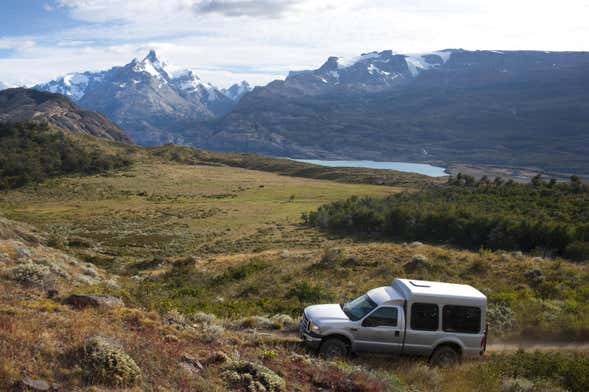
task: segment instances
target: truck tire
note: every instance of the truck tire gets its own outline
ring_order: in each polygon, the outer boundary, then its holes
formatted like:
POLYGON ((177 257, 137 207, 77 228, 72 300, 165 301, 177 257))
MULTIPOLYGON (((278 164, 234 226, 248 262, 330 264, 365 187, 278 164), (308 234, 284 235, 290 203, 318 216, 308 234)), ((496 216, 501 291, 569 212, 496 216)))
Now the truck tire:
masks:
POLYGON ((430 359, 430 364, 435 367, 448 368, 453 366, 460 361, 460 354, 457 350, 450 346, 445 345, 439 347, 435 349, 430 359))
POLYGON ((328 358, 334 358, 343 357, 347 356, 349 352, 349 348, 348 344, 341 339, 336 337, 332 338, 328 338, 323 341, 320 347, 320 353, 323 357, 328 358))

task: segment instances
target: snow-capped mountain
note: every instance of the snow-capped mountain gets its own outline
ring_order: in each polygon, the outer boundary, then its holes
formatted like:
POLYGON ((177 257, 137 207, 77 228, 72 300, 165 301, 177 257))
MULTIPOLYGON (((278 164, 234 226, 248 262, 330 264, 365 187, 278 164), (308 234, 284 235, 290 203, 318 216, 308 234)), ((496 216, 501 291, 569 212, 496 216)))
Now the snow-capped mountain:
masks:
POLYGON ((34 87, 39 90, 60 93, 67 96, 84 108, 100 111, 126 129, 137 143, 150 145, 171 142, 182 142, 183 138, 176 132, 191 126, 195 123, 212 120, 229 112, 235 103, 235 99, 226 96, 221 90, 209 83, 203 82, 193 70, 179 69, 161 60, 155 51, 151 50, 143 59, 137 58, 122 67, 114 67, 109 70, 96 72, 73 73, 34 87))
POLYGON ((323 159, 358 159, 414 161, 467 162, 542 167, 557 171, 563 169, 555 164, 554 153, 567 159, 567 169, 589 167, 589 109, 589 52, 500 51, 448 49, 420 54, 400 54, 389 51, 367 53, 350 59, 331 57, 317 69, 290 73, 285 80, 276 80, 245 95, 229 114, 220 120, 214 133, 199 146, 206 149, 252 152, 281 156, 323 159), (567 142, 560 136, 567 133, 567 142))
POLYGON ((414 79, 423 71, 438 67, 446 63, 452 54, 450 50, 419 54, 397 54, 390 50, 379 52, 372 52, 348 59, 337 57, 330 57, 319 69, 302 71, 291 71, 285 81, 285 85, 302 91, 306 94, 321 94, 327 89, 335 88, 369 92, 381 91, 402 85, 414 79))
POLYGON ((221 90, 225 95, 235 102, 237 102, 246 94, 252 90, 251 87, 247 81, 243 81, 233 85, 228 88, 221 90))
POLYGON ((0 82, 0 91, 3 90, 10 88, 11 87, 7 85, 2 82, 0 82))
POLYGON ((84 95, 89 86, 103 81, 104 77, 105 71, 100 72, 94 72, 72 73, 68 74, 46 83, 35 86, 33 87, 36 89, 64 95, 75 101, 79 101, 84 95))

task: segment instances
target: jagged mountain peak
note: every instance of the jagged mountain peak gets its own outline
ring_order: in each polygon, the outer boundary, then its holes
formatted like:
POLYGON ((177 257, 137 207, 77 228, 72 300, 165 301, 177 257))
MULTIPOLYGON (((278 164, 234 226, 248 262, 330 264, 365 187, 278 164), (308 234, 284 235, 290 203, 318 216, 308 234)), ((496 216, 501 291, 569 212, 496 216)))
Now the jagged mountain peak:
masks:
POLYGON ((148 60, 152 62, 159 62, 159 58, 158 57, 155 49, 151 49, 145 58, 145 60, 148 60))
POLYGON ((252 90, 251 86, 248 82, 244 80, 239 83, 234 84, 228 88, 221 90, 223 94, 224 94, 233 101, 236 102, 240 100, 243 96, 252 90))
POLYGON ((155 78, 167 81, 173 78, 177 69, 165 61, 161 60, 154 49, 151 49, 143 59, 135 58, 132 62, 127 65, 127 67, 131 68, 133 72, 142 73, 146 73, 155 78))

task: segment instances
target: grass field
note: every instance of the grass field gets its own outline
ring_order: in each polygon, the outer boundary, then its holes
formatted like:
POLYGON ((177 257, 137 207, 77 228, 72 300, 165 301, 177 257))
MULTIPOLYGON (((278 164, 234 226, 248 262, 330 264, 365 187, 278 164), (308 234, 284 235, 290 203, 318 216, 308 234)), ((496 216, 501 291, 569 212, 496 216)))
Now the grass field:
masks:
POLYGON ((107 175, 63 178, 48 181, 40 185, 0 194, 0 207, 8 218, 33 224, 66 242, 72 236, 84 238, 103 255, 139 259, 156 256, 199 257, 210 254, 253 252, 269 249, 306 246, 323 240, 320 235, 300 226, 300 215, 330 201, 344 199, 353 195, 382 195, 400 190, 394 187, 358 184, 344 184, 335 182, 283 176, 271 173, 219 166, 194 166, 165 163, 139 163, 129 170, 107 175))

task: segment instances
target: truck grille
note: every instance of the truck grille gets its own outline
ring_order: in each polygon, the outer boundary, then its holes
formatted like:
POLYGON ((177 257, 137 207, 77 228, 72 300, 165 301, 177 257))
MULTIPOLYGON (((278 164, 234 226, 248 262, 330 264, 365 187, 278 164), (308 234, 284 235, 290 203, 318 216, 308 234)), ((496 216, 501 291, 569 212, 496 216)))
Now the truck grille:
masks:
POLYGON ((310 323, 307 317, 306 318, 306 314, 303 314, 303 318, 302 320, 305 331, 309 332, 310 330, 310 323))

